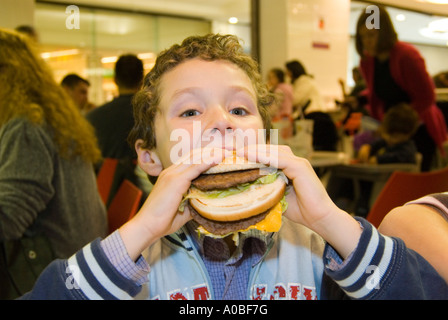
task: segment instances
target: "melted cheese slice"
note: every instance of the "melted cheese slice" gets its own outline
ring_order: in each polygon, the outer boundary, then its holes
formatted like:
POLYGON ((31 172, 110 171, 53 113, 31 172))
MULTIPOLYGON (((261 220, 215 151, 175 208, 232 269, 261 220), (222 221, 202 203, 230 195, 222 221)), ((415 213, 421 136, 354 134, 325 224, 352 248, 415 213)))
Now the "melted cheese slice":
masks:
POLYGON ((277 204, 277 205, 273 207, 263 220, 252 226, 242 231, 243 232, 252 229, 256 229, 268 232, 278 232, 281 226, 282 222, 282 207, 280 203, 277 204))

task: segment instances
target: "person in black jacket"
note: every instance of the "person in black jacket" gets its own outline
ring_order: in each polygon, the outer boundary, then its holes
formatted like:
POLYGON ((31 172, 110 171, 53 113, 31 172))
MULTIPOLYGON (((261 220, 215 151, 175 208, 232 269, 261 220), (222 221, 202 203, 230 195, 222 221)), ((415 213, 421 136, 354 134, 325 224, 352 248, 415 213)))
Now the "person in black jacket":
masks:
MULTIPOLYGON (((150 185, 146 178, 142 179, 136 173, 136 160, 137 156, 133 146, 128 145, 127 138, 134 124, 132 100, 134 95, 141 88, 144 72, 143 63, 138 57, 132 54, 127 54, 119 57, 116 63, 114 80, 118 88, 119 96, 115 98, 111 101, 89 112, 86 117, 95 129, 95 131, 103 158, 111 158, 119 160, 108 199, 106 204, 109 205, 124 179, 129 180, 147 193, 150 191, 150 185)), ((96 170, 99 172, 102 162, 96 164, 96 170)))
POLYGON ((134 149, 130 147, 127 141, 127 137, 134 124, 132 104, 132 97, 140 88, 142 83, 144 71, 142 62, 136 55, 128 54, 119 57, 115 66, 115 75, 114 79, 118 88, 119 96, 107 103, 89 112, 86 116, 87 120, 94 126, 103 158, 118 158, 116 159, 130 158, 135 159, 136 155, 134 149))

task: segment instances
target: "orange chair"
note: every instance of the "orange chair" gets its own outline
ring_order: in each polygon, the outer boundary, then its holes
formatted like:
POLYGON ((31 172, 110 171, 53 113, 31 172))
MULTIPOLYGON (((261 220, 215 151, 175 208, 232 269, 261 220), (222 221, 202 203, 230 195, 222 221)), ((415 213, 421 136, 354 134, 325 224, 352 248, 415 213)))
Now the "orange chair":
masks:
POLYGON ((378 228, 385 215, 394 208, 405 204, 406 202, 417 199, 426 195, 434 193, 447 192, 448 190, 448 167, 442 168, 444 169, 434 171, 417 173, 396 171, 392 174, 379 194, 370 211, 367 217, 368 221, 378 228))
POLYGON ((114 231, 120 227, 130 219, 134 216, 139 208, 140 202, 143 192, 139 188, 129 181, 130 180, 124 179, 120 187, 111 202, 107 211, 108 217, 109 231, 110 233, 114 231))
POLYGON ((99 193, 104 204, 108 204, 107 203, 113 182, 118 163, 118 159, 109 158, 105 158, 99 171, 97 177, 97 185, 99 193))

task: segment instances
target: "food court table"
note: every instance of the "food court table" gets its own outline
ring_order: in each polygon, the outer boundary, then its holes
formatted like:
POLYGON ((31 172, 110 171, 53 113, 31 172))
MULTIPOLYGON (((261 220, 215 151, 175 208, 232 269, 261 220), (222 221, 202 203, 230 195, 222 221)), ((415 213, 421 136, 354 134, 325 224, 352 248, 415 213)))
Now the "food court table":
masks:
POLYGON ((307 157, 313 167, 315 168, 330 167, 345 164, 349 162, 349 157, 343 152, 313 151, 310 156, 307 157))
POLYGON ((354 204, 360 198, 360 181, 369 181, 373 183, 369 204, 371 206, 374 202, 389 178, 394 171, 419 172, 419 164, 368 164, 347 163, 331 167, 330 172, 330 179, 337 178, 345 178, 353 181, 354 191, 354 204))

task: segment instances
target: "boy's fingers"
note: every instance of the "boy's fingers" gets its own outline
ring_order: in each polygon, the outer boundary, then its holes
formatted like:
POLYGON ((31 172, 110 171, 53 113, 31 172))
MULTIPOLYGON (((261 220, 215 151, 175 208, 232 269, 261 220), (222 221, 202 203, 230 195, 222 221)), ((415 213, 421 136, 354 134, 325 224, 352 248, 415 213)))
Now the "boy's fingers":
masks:
POLYGON ((173 170, 177 171, 180 174, 185 175, 185 178, 191 180, 199 176, 202 172, 206 171, 213 166, 218 164, 223 161, 224 158, 233 155, 231 151, 218 148, 203 148, 201 149, 194 149, 175 164, 173 170))
POLYGON ((282 166, 281 161, 284 158, 293 155, 291 151, 287 147, 283 146, 268 144, 260 144, 256 145, 250 145, 243 148, 237 150, 237 155, 246 157, 250 161, 258 162, 270 166, 281 169, 282 166))

